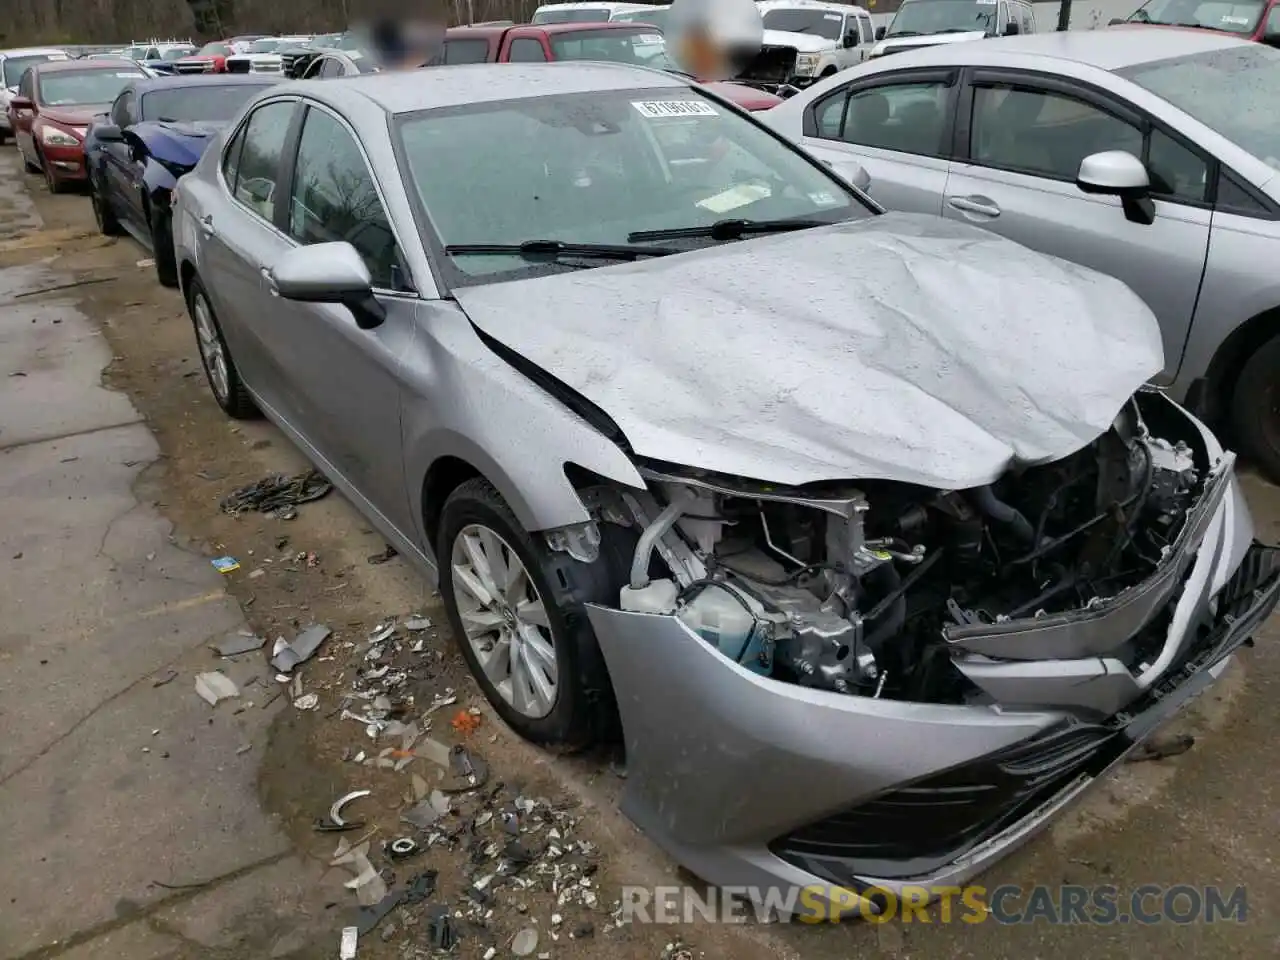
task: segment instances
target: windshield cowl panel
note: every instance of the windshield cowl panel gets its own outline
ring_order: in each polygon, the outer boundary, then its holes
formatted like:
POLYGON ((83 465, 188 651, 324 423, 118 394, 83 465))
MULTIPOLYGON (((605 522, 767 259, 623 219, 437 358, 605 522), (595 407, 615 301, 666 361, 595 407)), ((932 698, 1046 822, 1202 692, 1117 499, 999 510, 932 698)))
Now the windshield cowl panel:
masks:
POLYGON ((634 236, 675 234, 660 246, 683 252, 767 231, 830 223, 873 216, 877 208, 826 169, 762 127, 693 88, 661 88, 541 97, 420 112, 396 118, 395 132, 405 174, 430 230, 424 240, 430 248, 483 245, 487 252, 455 252, 444 258, 453 285, 603 266, 634 254, 634 236), (589 251, 585 257, 531 257, 500 248, 534 241, 540 253, 556 242, 589 251), (520 151, 493 151, 494 142, 520 143, 520 151), (760 226, 723 226, 741 221, 760 226))

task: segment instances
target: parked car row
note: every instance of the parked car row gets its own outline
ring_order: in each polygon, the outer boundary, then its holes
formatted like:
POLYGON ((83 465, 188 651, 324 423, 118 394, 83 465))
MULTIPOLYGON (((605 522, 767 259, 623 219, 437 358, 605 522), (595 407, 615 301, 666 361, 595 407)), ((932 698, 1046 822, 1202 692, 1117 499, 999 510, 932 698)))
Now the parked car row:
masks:
MULTIPOLYGON (((659 26, 540 13, 538 24, 493 24, 448 30, 437 62, 397 70, 325 45, 290 78, 258 73, 133 78, 84 134, 90 197, 102 231, 138 236, 185 301, 211 395, 230 418, 269 417, 335 484, 399 553, 437 585, 463 656, 492 707, 524 738, 564 751, 619 736, 628 750, 623 810, 688 869, 721 886, 858 891, 959 885, 1017 847, 1216 679, 1280 601, 1280 549, 1257 542, 1231 454, 1205 419, 1224 425, 1266 469, 1280 443, 1280 290, 1264 266, 1280 204, 1269 104, 1280 80, 1280 52, 1210 32, 1124 28, 933 46, 851 66, 755 111, 735 83, 702 84, 667 62, 659 26)), ((41 62, 23 73, 35 92, 67 66, 41 62)))

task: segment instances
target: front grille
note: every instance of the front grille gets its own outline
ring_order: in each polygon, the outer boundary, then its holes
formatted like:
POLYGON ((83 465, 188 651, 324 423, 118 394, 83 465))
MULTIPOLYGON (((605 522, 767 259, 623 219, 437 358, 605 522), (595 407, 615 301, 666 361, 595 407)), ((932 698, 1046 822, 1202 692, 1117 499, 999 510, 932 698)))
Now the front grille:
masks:
POLYGON ((213 63, 182 63, 180 62, 176 64, 176 69, 179 73, 188 74, 207 73, 213 71, 213 63))
POLYGON ((279 74, 281 71, 281 66, 273 63, 253 63, 250 71, 254 73, 273 74, 279 74))

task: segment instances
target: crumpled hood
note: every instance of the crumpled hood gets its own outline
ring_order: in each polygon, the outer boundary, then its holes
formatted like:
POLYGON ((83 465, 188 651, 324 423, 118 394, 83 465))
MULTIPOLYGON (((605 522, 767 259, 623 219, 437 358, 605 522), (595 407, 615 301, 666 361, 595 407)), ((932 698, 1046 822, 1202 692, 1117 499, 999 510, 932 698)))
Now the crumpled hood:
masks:
POLYGON ((59 124, 70 126, 86 126, 92 122, 96 116, 108 110, 110 103, 97 105, 82 105, 61 107, 55 106, 41 106, 40 115, 44 118, 59 124))
POLYGON ((455 296, 476 326, 593 402, 615 420, 638 455, 785 485, 837 479, 883 478, 959 490, 993 481, 1015 461, 1043 462, 1073 453, 1104 431, 1133 392, 1163 367, 1162 343, 1154 314, 1117 279, 1030 250, 975 226, 924 215, 892 213, 857 222, 718 245, 687 254, 498 284, 457 288, 455 296))
POLYGON ((836 48, 837 41, 813 35, 775 30, 763 30, 763 44, 773 46, 787 46, 795 48, 799 52, 819 52, 836 48))
POLYGON ((133 133, 145 143, 151 155, 172 165, 193 167, 226 124, 222 122, 206 121, 142 121, 132 127, 133 133))
POLYGON ((876 45, 882 52, 899 51, 984 39, 986 35, 985 31, 977 30, 957 33, 933 34, 919 36, 887 37, 876 45))

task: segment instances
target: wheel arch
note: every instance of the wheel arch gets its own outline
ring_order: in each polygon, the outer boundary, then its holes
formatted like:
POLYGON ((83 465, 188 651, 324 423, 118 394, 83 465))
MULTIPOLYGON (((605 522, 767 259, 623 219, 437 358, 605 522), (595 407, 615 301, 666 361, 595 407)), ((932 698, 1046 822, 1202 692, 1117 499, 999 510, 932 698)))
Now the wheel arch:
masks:
POLYGON ((1212 423, 1220 423, 1230 410, 1231 392, 1247 360, 1268 341, 1280 335, 1280 304, 1257 314, 1238 326, 1220 345, 1211 360, 1205 376, 1205 387, 1197 405, 1201 407, 1206 419, 1212 423))

